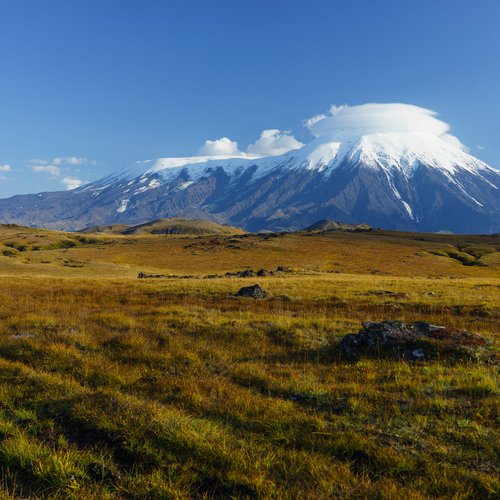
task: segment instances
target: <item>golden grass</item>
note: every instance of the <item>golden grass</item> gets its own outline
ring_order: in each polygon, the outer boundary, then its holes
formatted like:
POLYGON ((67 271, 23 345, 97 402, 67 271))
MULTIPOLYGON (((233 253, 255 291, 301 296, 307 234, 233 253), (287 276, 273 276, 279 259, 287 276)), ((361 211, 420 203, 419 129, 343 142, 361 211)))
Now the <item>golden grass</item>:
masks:
POLYGON ((99 241, 80 242, 67 249, 53 247, 76 235, 6 227, 0 233, 0 242, 42 245, 45 249, 19 251, 0 258, 0 451, 1 480, 4 497, 45 498, 164 498, 223 497, 246 498, 493 498, 498 495, 498 376, 495 364, 438 361, 415 364, 368 358, 352 364, 341 358, 338 347, 342 335, 359 331, 360 321, 390 319, 421 320, 463 328, 485 335, 498 346, 500 284, 497 239, 488 237, 452 237, 390 233, 289 235, 277 237, 213 238, 99 236, 99 241), (258 279, 202 278, 208 274, 252 268, 274 269, 278 264, 292 267, 295 271, 258 279), (436 250, 479 251, 471 245, 496 249, 481 257, 488 265, 465 266, 453 258, 429 253, 436 250), (263 300, 233 298, 239 287, 258 282, 271 294, 263 300), (200 276, 192 279, 136 279, 138 271, 200 276))

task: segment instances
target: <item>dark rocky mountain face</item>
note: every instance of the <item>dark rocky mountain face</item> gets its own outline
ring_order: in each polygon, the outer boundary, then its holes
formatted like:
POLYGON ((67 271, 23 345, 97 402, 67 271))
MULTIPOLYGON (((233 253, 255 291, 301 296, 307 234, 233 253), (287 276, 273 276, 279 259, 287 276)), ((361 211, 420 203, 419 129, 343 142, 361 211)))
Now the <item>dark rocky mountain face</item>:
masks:
POLYGON ((75 230, 98 225, 125 224, 134 225, 160 218, 176 217, 206 219, 254 231, 270 230, 274 231, 302 229, 321 219, 337 220, 347 223, 364 223, 388 229, 424 231, 432 232, 445 230, 457 233, 488 233, 500 231, 500 173, 464 152, 447 144, 442 150, 450 151, 450 159, 444 166, 427 152, 402 151, 399 157, 372 150, 360 142, 343 155, 311 160, 314 147, 309 147, 275 158, 194 159, 178 165, 170 159, 167 167, 160 159, 153 165, 148 163, 72 191, 16 196, 0 201, 0 222, 67 230, 75 230))

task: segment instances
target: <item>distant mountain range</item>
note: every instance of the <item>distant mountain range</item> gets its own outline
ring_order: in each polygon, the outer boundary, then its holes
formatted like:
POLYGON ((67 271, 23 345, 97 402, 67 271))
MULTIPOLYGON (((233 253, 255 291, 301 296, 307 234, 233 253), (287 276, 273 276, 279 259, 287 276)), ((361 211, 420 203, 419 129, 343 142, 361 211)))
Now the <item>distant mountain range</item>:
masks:
POLYGON ((319 137, 303 147, 280 156, 260 158, 238 157, 210 157, 166 158, 138 163, 113 175, 71 191, 14 196, 0 201, 0 222, 67 230, 78 230, 95 225, 140 224, 154 219, 177 217, 192 219, 208 219, 217 223, 238 226, 250 231, 274 231, 302 229, 321 219, 333 219, 348 223, 364 223, 388 229, 434 232, 445 231, 456 233, 491 233, 500 231, 500 172, 471 155, 457 144, 435 135, 418 132, 383 132, 343 138, 319 137))

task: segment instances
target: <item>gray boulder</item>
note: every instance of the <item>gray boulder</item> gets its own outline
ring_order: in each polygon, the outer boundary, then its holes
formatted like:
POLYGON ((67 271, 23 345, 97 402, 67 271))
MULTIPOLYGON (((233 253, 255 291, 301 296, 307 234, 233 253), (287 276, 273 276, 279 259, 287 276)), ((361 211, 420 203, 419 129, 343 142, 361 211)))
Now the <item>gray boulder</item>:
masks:
POLYGON ((346 335, 342 340, 340 348, 342 353, 349 359, 356 359, 364 355, 370 356, 417 361, 435 359, 477 359, 482 353, 489 343, 485 338, 465 330, 433 325, 425 322, 405 323, 397 321, 384 321, 380 323, 364 322, 363 328, 359 333, 346 335))
POLYGON ((255 285, 244 287, 243 287, 237 292, 236 296, 241 297, 248 297, 252 298, 257 299, 265 298, 268 295, 267 292, 262 289, 258 284, 253 284, 255 285))

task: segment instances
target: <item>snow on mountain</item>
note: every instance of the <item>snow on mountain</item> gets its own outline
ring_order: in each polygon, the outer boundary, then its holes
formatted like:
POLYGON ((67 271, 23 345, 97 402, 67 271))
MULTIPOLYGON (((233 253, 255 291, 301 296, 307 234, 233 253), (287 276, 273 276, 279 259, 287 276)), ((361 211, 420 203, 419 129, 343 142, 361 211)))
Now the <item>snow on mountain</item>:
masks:
POLYGON ((469 154, 457 138, 449 134, 449 127, 430 111, 402 104, 370 104, 359 106, 334 108, 328 113, 310 119, 308 125, 315 138, 304 146, 279 156, 261 157, 239 154, 235 156, 202 156, 179 158, 164 158, 139 162, 104 179, 66 193, 45 193, 40 197, 22 196, 0 201, 0 218, 4 221, 69 229, 78 229, 86 226, 121 223, 134 224, 162 217, 205 218, 254 230, 280 230, 306 227, 319 219, 335 219, 351 223, 366 222, 372 225, 394 229, 463 232, 500 232, 500 172, 469 154))

